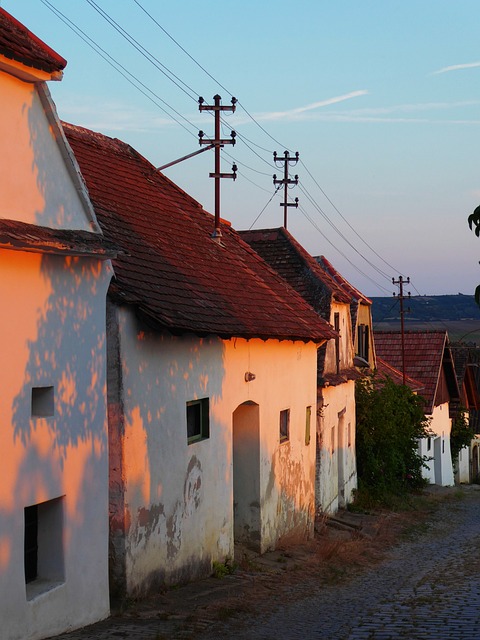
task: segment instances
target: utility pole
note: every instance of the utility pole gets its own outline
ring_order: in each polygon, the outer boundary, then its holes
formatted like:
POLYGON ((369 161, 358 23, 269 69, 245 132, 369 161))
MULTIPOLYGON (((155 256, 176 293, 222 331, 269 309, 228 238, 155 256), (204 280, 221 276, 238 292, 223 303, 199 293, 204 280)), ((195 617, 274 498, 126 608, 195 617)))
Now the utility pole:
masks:
MULTIPOLYGON (((410 284, 410 279, 408 276, 405 281, 401 276, 399 276, 397 282, 393 277, 391 282, 395 285, 399 285, 399 291, 398 298, 400 302, 401 337, 402 363, 403 384, 405 385, 406 381, 405 360, 405 342, 404 319, 404 314, 405 312, 403 304, 405 297, 403 289, 403 284, 410 284)), ((408 292, 407 296, 410 300, 410 292, 408 292)), ((394 291, 393 295, 395 298, 396 294, 394 291)))
POLYGON ((226 111, 235 112, 237 99, 232 97, 231 102, 231 106, 223 106, 220 104, 221 98, 218 94, 213 97, 214 105, 205 105, 203 97, 199 97, 198 102, 200 111, 214 111, 215 130, 214 139, 206 139, 203 131, 199 131, 199 144, 213 146, 215 153, 215 161, 214 172, 209 174, 209 177, 214 178, 215 182, 215 227, 212 238, 219 242, 221 241, 220 218, 220 180, 223 178, 229 178, 236 179, 237 165, 232 165, 232 173, 221 173, 220 166, 220 150, 227 144, 235 144, 236 133, 232 130, 230 139, 221 139, 221 133, 220 129, 221 121, 221 112, 226 111))
POLYGON ((293 179, 288 177, 289 171, 289 166, 295 166, 298 162, 300 153, 296 152, 295 157, 290 157, 289 152, 285 150, 283 158, 278 158, 276 152, 273 153, 274 162, 278 165, 284 162, 284 175, 283 179, 277 179, 276 173, 273 176, 273 185, 284 185, 284 202, 279 204, 284 207, 284 228, 287 229, 287 207, 293 207, 298 208, 298 198, 295 198, 295 201, 291 203, 288 202, 288 185, 298 185, 298 175, 295 175, 293 179))

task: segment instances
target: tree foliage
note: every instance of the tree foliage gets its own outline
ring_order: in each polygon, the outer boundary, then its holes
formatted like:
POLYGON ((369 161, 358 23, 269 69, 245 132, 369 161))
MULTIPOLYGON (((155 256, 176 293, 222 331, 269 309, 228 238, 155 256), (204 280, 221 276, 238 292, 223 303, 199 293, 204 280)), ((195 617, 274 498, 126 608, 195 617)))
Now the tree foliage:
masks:
POLYGON ((425 462, 419 454, 418 439, 429 436, 428 421, 424 413, 424 400, 412 392, 407 386, 395 384, 390 378, 379 378, 376 374, 356 382, 356 400, 357 422, 356 445, 359 491, 365 490, 372 496, 381 500, 386 494, 401 494, 425 486, 425 481, 422 476, 422 468, 425 462))
POLYGON ((452 426, 450 438, 450 443, 452 462, 454 465, 457 460, 460 451, 464 446, 469 446, 475 435, 475 428, 470 425, 468 415, 464 408, 460 408, 457 413, 452 422, 452 426))
MULTIPOLYGON (((475 208, 472 214, 469 215, 468 220, 469 227, 472 231, 474 226, 475 227, 474 231, 476 236, 480 238, 480 206, 475 208)), ((476 304, 480 306, 480 285, 477 285, 475 292, 475 298, 476 304)))

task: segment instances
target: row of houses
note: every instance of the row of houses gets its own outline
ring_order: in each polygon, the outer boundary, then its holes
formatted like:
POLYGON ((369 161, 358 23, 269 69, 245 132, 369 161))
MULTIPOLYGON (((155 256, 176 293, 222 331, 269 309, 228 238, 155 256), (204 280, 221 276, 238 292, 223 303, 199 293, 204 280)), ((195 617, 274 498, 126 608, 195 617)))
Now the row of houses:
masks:
MULTIPOLYGON (((239 233, 222 220, 221 237, 212 238, 214 218, 128 144, 78 126, 60 122, 46 83, 61 78, 66 61, 6 12, 0 8, 0 93, 2 97, 0 176, 0 332, 1 349, 0 440, 5 465, 0 490, 0 610, 4 640, 36 640, 94 622, 108 616, 110 597, 140 596, 158 587, 208 576, 214 563, 233 557, 236 543, 261 552, 311 537, 316 512, 331 513, 350 502, 357 484, 355 452, 355 379, 376 368, 398 376, 394 336, 373 336, 370 300, 349 284, 324 257, 312 258, 285 228, 239 233)), ((434 433, 433 442, 422 443, 427 454, 433 447, 429 481, 453 484, 453 471, 448 466, 451 400, 460 398, 445 333, 443 339, 424 338, 428 354, 411 347, 422 364, 411 383, 426 392, 434 433), (424 368, 433 381, 427 385, 424 368)))

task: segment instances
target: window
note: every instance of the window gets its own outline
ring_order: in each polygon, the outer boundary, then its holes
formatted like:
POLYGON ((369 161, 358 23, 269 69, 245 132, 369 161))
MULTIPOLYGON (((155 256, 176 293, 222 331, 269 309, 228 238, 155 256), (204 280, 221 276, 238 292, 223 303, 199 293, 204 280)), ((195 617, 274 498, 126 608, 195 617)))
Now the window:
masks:
POLYGON ((38 505, 33 505, 24 509, 24 548, 25 582, 28 583, 36 579, 38 574, 38 505))
POLYGON ((334 425, 331 429, 331 446, 332 454, 335 453, 336 447, 335 439, 336 433, 336 429, 334 425))
POLYGON ((369 358, 369 327, 364 324, 360 324, 357 331, 358 343, 358 351, 357 355, 363 359, 368 362, 369 358))
POLYGON ((305 445, 309 445, 310 444, 311 436, 311 415, 312 407, 307 405, 306 410, 306 414, 305 435, 305 445))
POLYGON ((46 386, 44 387, 33 387, 31 397, 31 413, 32 417, 50 417, 54 415, 54 386, 46 386))
POLYGON ((44 592, 64 582, 63 524, 64 517, 63 498, 57 498, 45 502, 25 507, 24 512, 24 565, 25 581, 27 589, 27 599, 31 599, 44 592))
POLYGON ((201 399, 187 402, 186 408, 187 428, 187 432, 188 444, 209 438, 209 397, 201 399))
POLYGON ((279 427, 280 433, 280 442, 284 442, 289 440, 289 429, 290 413, 290 409, 286 409, 281 411, 280 412, 280 423, 279 427))
POLYGON ((335 351, 336 373, 339 374, 340 372, 340 334, 339 336, 340 330, 340 315, 337 311, 334 314, 334 330, 339 333, 335 338, 335 351))

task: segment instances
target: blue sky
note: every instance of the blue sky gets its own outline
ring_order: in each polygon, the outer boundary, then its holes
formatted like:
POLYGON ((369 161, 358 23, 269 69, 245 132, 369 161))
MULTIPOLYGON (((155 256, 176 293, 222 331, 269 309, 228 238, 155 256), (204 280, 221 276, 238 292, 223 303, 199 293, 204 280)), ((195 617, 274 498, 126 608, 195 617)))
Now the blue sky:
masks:
MULTIPOLYGON (((271 176, 283 170, 274 166, 272 152, 299 151, 300 163, 291 171, 299 175, 299 184, 289 195, 299 198, 300 209, 289 209, 288 229, 312 255, 324 254, 346 278, 368 295, 391 295, 395 289, 390 280, 401 275, 411 277, 411 294, 472 293, 480 280, 480 241, 468 228, 466 218, 480 202, 480 48, 478 37, 480 2, 476 0, 326 0, 220 2, 216 0, 166 2, 158 0, 0 0, 2 6, 69 61, 62 81, 49 86, 61 118, 127 141, 158 167, 198 149, 198 129, 213 136, 213 117, 199 110, 196 100, 200 94, 209 104, 217 92, 228 105, 233 94, 240 102, 235 114, 224 116, 226 137, 229 125, 239 133, 235 147, 225 148, 221 170, 229 172, 234 158, 240 170, 236 181, 222 181, 222 215, 238 229, 282 226, 282 192, 275 195, 271 176), (129 83, 45 5, 54 6, 137 80, 154 102, 129 83), (145 49, 143 56, 99 14, 101 9, 145 49), (158 69, 175 76, 174 82, 158 69), (148 53, 159 61, 152 65, 148 53)), ((166 175, 213 212, 213 154, 209 151, 164 171, 166 175)))

